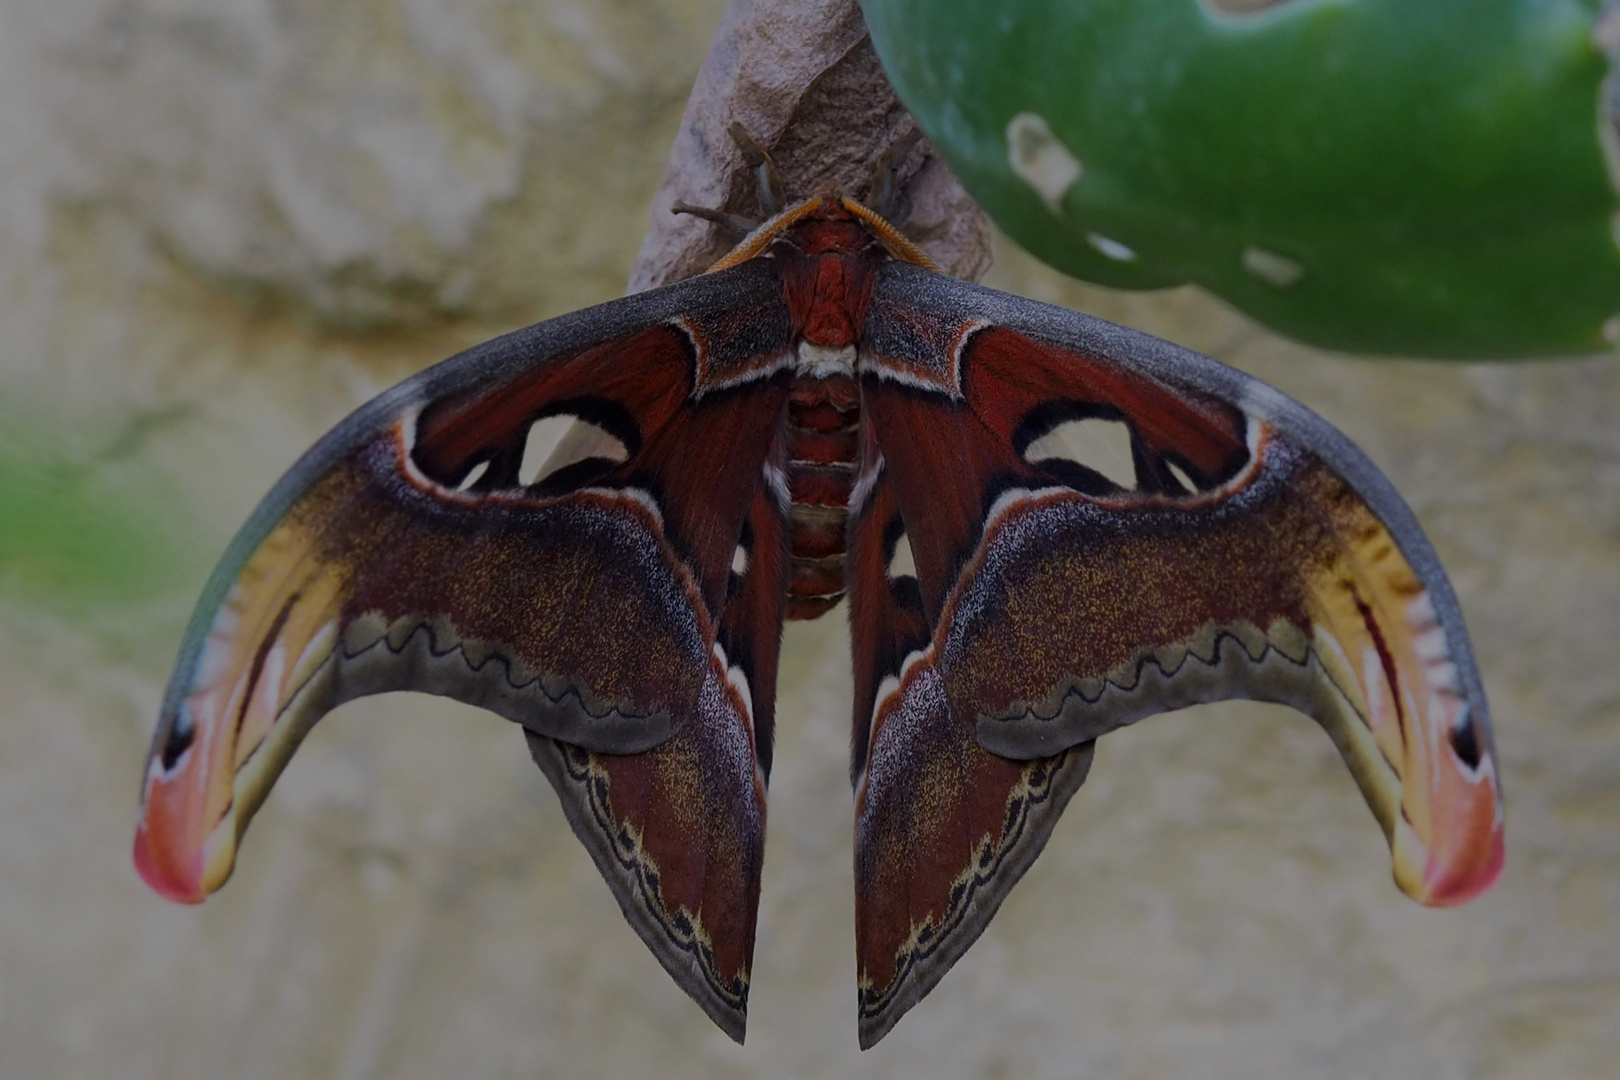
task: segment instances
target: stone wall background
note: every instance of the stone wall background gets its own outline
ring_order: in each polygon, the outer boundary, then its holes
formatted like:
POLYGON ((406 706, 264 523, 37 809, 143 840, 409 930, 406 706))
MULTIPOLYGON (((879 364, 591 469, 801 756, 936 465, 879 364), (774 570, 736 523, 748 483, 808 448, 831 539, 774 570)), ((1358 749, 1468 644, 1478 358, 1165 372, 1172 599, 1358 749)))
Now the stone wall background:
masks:
POLYGON ((404 375, 496 332, 618 294, 633 260, 683 100, 723 5, 717 0, 0 0, 0 1077, 14 1078, 728 1077, 1471 1078, 1611 1076, 1620 1044, 1620 372, 1611 358, 1501 368, 1328 357, 1278 339, 1192 291, 1126 296, 1064 282, 1003 245, 987 283, 1118 319, 1221 357, 1299 397, 1356 438, 1411 502, 1451 569, 1495 710, 1509 805, 1508 870, 1495 891, 1461 911, 1423 911, 1393 889, 1381 836, 1324 735, 1285 709, 1238 704, 1189 710, 1111 736, 1045 854, 958 968, 873 1052, 855 1051, 847 740, 847 634, 838 616, 788 629, 749 1044, 735 1047, 676 989, 624 923, 510 724, 449 702, 397 695, 349 704, 316 730, 248 834, 235 880, 201 909, 173 907, 144 890, 128 860, 138 771, 172 655, 198 587, 235 526, 298 453, 351 408, 404 375))

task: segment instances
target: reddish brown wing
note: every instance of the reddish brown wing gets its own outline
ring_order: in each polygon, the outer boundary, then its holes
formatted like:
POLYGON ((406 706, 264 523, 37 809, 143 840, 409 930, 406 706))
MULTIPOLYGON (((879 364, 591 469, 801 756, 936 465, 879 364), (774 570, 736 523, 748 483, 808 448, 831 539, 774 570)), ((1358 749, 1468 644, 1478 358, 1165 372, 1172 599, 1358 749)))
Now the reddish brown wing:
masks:
POLYGON ((1334 739, 1390 841, 1398 885, 1424 903, 1459 903, 1490 885, 1501 867, 1500 801, 1486 707, 1456 604, 1430 547, 1387 481, 1333 429, 1275 391, 1207 359, 1105 323, 894 264, 879 279, 859 359, 866 440, 851 518, 850 595, 856 657, 857 912, 862 1044, 875 1043, 973 941, 1041 847, 1064 803, 1083 779, 1095 737, 1154 712, 1233 696, 1285 702, 1315 717, 1334 739))
POLYGON ((150 885, 171 898, 198 902, 230 876, 238 840, 305 732, 333 706, 362 695, 407 688, 452 696, 522 723, 572 822, 638 931, 677 979, 727 1032, 741 1039, 757 901, 784 569, 783 512, 764 488, 763 468, 776 449, 786 401, 791 332, 772 265, 762 261, 649 295, 615 302, 504 337, 435 367, 364 407, 316 446, 271 493, 226 555, 201 601, 170 687, 144 779, 135 861, 150 885))
POLYGON ((701 722, 678 725, 668 740, 640 754, 602 754, 527 731, 532 756, 556 788, 573 828, 613 888, 626 917, 681 984, 735 1040, 742 1042, 765 831, 765 779, 769 772, 777 657, 787 586, 785 512, 764 488, 757 489, 742 537, 743 573, 734 573, 717 634, 716 663, 696 705, 701 722))
POLYGON ((856 684, 855 764, 856 800, 855 870, 860 1041, 869 1048, 913 1005, 925 995, 978 936, 1009 889, 1038 854, 1063 807, 1085 779, 1093 755, 1090 742, 1031 760, 1013 760, 988 752, 978 744, 972 716, 953 712, 930 647, 932 637, 916 573, 906 558, 907 524, 882 465, 862 476, 870 491, 852 522, 848 566, 856 684))

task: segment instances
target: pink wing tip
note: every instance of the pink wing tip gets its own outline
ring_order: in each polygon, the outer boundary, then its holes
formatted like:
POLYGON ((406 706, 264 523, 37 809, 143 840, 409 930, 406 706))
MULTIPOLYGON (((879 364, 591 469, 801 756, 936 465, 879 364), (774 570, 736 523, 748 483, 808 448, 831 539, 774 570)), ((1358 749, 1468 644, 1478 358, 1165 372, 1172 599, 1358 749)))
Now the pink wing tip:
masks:
POLYGON ((171 901, 190 904, 200 904, 208 894, 203 886, 203 861, 201 852, 196 852, 190 860, 180 858, 179 853, 152 842, 148 829, 144 825, 137 830, 133 854, 135 868, 142 879, 154 892, 171 901))
POLYGON ((1431 855, 1426 864, 1423 880, 1423 895, 1417 899, 1427 906, 1444 907, 1458 906, 1475 898, 1487 891, 1500 877, 1505 861, 1504 835, 1499 825, 1492 832, 1491 840, 1483 858, 1478 860, 1465 858, 1442 861, 1431 855))

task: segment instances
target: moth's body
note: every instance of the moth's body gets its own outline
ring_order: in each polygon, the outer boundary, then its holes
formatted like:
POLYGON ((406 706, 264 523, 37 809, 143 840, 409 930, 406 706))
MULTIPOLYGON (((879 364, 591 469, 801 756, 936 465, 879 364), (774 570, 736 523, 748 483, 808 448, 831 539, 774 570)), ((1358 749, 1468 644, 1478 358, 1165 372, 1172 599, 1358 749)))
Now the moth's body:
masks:
POLYGON ((781 622, 823 614, 847 594, 853 648, 856 926, 861 1043, 880 1039, 972 943, 1037 854, 1088 768, 1097 737, 1158 711, 1236 696, 1287 703, 1316 718, 1333 737, 1388 838, 1399 887, 1428 904, 1460 903, 1489 886, 1502 866, 1501 807, 1489 717, 1456 602, 1435 555, 1395 490, 1343 436, 1283 395, 1216 362, 1124 328, 949 279, 879 215, 849 199, 820 197, 784 211, 754 231, 707 275, 512 333, 437 365, 363 407, 317 444, 274 488, 232 544, 200 601, 167 694, 144 774, 135 863, 162 895, 195 903, 228 879, 244 828, 309 727, 334 706, 361 695, 410 688, 465 700, 515 720, 631 924, 685 990, 733 1037, 742 1039, 758 900, 781 622), (1073 441, 1098 425, 1122 441, 1114 463, 1073 441), (530 466, 534 432, 556 420, 573 433, 530 466))
POLYGON ((785 482, 790 498, 789 527, 790 574, 785 619, 814 619, 832 609, 844 596, 848 509, 857 467, 860 425, 859 396, 854 378, 848 374, 804 374, 802 369, 792 384, 784 432, 785 482))
POLYGON ((766 461, 789 503, 789 577, 785 619, 814 619, 833 609, 845 595, 848 518, 863 447, 859 387, 861 335, 879 267, 893 258, 937 270, 925 255, 882 218, 851 200, 829 195, 795 207, 759 227, 718 269, 754 257, 773 260, 780 277, 792 335, 789 369, 793 373, 779 445, 774 445, 766 461))
POLYGON ((891 257, 871 229, 831 197, 776 238, 763 255, 778 262, 795 331, 795 365, 783 435, 786 487, 790 497, 789 527, 790 571, 786 619, 814 619, 832 609, 844 597, 848 510, 857 471, 861 431, 860 398, 856 381, 860 333, 878 264, 891 257))

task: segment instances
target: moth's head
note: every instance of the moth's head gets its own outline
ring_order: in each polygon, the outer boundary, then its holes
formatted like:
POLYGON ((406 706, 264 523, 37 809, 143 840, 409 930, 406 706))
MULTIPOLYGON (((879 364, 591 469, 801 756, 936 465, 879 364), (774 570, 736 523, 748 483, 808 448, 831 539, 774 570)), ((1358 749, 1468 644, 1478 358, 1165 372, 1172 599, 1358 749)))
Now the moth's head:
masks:
POLYGON ((787 208, 749 233, 737 247, 709 268, 709 272, 726 269, 763 255, 774 243, 785 243, 811 256, 851 254, 870 249, 881 249, 888 257, 907 262, 938 272, 943 270, 914 243, 876 212, 848 197, 831 193, 818 196, 787 208))
POLYGON ((846 208, 840 196, 828 194, 800 205, 806 212, 776 235, 773 242, 792 246, 807 255, 850 255, 873 247, 878 241, 871 228, 859 217, 846 208))

